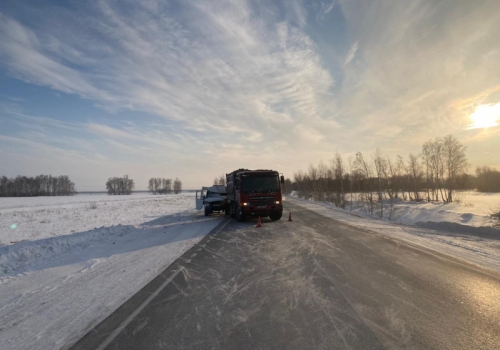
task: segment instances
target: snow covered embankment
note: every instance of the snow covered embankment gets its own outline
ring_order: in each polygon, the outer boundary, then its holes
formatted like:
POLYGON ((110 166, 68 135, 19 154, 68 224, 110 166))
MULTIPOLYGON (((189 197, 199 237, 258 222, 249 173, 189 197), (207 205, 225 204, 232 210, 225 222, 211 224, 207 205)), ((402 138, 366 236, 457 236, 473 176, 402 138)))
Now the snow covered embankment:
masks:
MULTIPOLYGON (((456 193, 455 197, 457 201, 453 203, 433 202, 424 202, 404 201, 400 199, 395 199, 391 206, 390 200, 384 200, 384 207, 382 219, 405 225, 418 226, 463 233, 472 232, 487 234, 495 234, 500 232, 490 226, 494 223, 491 217, 491 213, 500 211, 500 193, 484 193, 468 191, 456 193)), ((351 199, 351 194, 346 194, 346 211, 363 217, 380 219, 380 207, 378 203, 374 204, 372 216, 369 214, 370 210, 370 204, 358 200, 356 192, 351 199), (350 203, 352 198, 352 206, 350 203)), ((321 204, 335 208, 333 204, 328 202, 320 202, 321 204)), ((294 191, 290 197, 299 198, 294 191)))
MULTIPOLYGON (((76 341, 138 291, 181 255, 199 241, 221 221, 217 218, 207 218, 192 209, 194 202, 192 194, 183 195, 174 198, 150 196, 149 203, 147 198, 130 196, 128 200, 116 202, 114 208, 116 216, 127 217, 124 221, 142 217, 141 223, 97 228, 82 232, 0 247, 0 349, 50 349, 65 348, 76 341), (134 200, 138 202, 133 215, 128 215, 131 204, 134 200), (151 216, 151 210, 157 214, 151 216), (162 211, 170 215, 161 215, 162 211)), ((67 207, 59 206, 59 210, 71 209, 74 203, 67 203, 67 207)), ((99 217, 98 209, 88 211, 99 217)), ((61 226, 67 226, 72 222, 60 222, 61 226)))

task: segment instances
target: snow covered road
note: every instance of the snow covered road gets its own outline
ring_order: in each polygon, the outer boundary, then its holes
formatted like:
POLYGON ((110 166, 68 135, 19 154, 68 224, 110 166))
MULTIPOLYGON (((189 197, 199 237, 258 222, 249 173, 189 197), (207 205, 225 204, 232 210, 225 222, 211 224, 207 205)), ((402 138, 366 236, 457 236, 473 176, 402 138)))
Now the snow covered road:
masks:
POLYGON ((319 212, 321 207, 303 208, 298 202, 286 200, 283 206, 294 213, 293 222, 263 220, 263 228, 255 228, 256 220, 241 223, 231 220, 207 236, 115 313, 91 331, 75 345, 74 350, 99 348, 124 350, 147 349, 426 349, 496 349, 500 341, 499 325, 500 301, 500 273, 479 268, 459 258, 448 256, 396 237, 394 232, 387 234, 382 230, 373 230, 330 217, 319 212))

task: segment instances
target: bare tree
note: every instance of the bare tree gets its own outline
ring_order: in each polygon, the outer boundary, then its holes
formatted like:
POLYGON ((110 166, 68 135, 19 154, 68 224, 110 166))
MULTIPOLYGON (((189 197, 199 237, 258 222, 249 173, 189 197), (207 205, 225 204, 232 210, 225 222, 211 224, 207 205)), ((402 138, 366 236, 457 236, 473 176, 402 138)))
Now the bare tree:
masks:
POLYGON ((344 180, 345 174, 345 169, 343 160, 340 154, 337 151, 332 162, 333 175, 334 179, 335 193, 335 205, 341 208, 345 208, 344 180))
POLYGON ((409 196, 410 200, 421 201, 419 192, 420 190, 420 186, 422 179, 422 173, 423 173, 419 155, 410 154, 408 160, 405 170, 406 170, 408 180, 409 184, 409 196))
POLYGON ((447 175, 447 188, 448 190, 446 200, 448 202, 453 202, 453 191, 455 190, 457 178, 466 171, 469 165, 465 153, 466 147, 459 142, 456 138, 451 135, 449 135, 444 138, 443 143, 443 161, 445 166, 445 170, 447 175))
POLYGON ((389 157, 387 157, 386 167, 384 171, 384 175, 386 183, 386 191, 390 201, 389 216, 389 220, 391 220, 393 211, 394 201, 395 198, 398 198, 398 194, 400 189, 400 183, 401 175, 403 170, 401 164, 403 164, 399 160, 393 163, 389 157))
POLYGON ((442 190, 444 183, 443 147, 443 141, 440 137, 435 139, 425 142, 422 149, 422 156, 425 167, 427 200, 430 201, 439 201, 439 194, 444 201, 445 195, 442 190))
POLYGON ((311 163, 309 166, 308 172, 308 176, 310 180, 312 189, 313 192, 316 197, 316 199, 320 199, 318 197, 318 191, 319 193, 318 187, 319 189, 318 182, 318 171, 311 163))
POLYGON ((182 181, 177 178, 176 178, 173 183, 173 189, 175 194, 177 194, 181 192, 182 190, 182 181))
POLYGON ((387 176, 387 166, 386 161, 381 151, 377 148, 373 156, 373 159, 375 167, 375 171, 377 182, 377 188, 378 202, 380 206, 380 218, 384 217, 383 216, 384 206, 383 200, 384 194, 384 181, 387 176))
POLYGON ((156 194, 156 190, 155 185, 154 178, 150 178, 148 184, 148 188, 149 192, 153 193, 151 194, 156 194))
POLYGON ((374 204, 373 197, 373 191, 372 182, 373 172, 372 165, 367 162, 364 158, 361 152, 357 152, 354 164, 355 170, 358 174, 360 178, 360 183, 363 183, 362 196, 362 201, 365 201, 369 203, 369 214, 373 215, 374 204))
POLYGON ((348 176, 349 182, 349 186, 350 192, 349 190, 350 196, 350 209, 348 210, 352 211, 353 197, 353 185, 354 177, 353 170, 352 157, 349 157, 348 161, 349 167, 349 172, 348 176))

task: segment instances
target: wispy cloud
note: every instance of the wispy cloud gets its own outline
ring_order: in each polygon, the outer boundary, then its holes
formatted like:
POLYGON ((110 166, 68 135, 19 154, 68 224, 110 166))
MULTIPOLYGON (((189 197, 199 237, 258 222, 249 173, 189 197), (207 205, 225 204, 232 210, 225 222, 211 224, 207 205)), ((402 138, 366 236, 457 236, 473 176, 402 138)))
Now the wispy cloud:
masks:
POLYGON ((349 64, 354 58, 358 49, 359 45, 358 41, 356 41, 350 48, 346 56, 344 64, 345 65, 349 64))

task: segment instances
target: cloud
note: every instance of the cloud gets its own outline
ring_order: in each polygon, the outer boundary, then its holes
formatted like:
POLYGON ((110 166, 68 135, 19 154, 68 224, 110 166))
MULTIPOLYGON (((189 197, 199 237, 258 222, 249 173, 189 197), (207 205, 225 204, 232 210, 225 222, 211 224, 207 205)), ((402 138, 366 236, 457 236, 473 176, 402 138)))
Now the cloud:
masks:
POLYGON ((358 49, 359 45, 358 41, 356 41, 351 47, 348 52, 345 59, 344 65, 346 65, 350 63, 354 58, 358 49))
MULTIPOLYGON (((468 1, 449 1, 445 7, 416 0, 404 3, 382 0, 367 4, 362 1, 353 0, 340 3, 347 24, 348 35, 356 40, 347 54, 346 62, 351 62, 353 48, 362 49, 363 53, 356 65, 346 65, 338 103, 342 105, 341 120, 356 120, 345 135, 350 138, 359 137, 366 145, 366 149, 398 143, 400 148, 417 151, 423 141, 433 137, 451 133, 459 134, 469 121, 470 110, 451 108, 458 100, 476 104, 483 98, 484 92, 497 88, 500 69, 492 58, 500 59, 494 48, 496 40, 494 33, 500 29, 500 16, 491 3, 472 7, 468 1), (388 126, 400 126, 391 131, 379 133, 388 126)), ((494 104, 500 100, 488 100, 494 104)))

